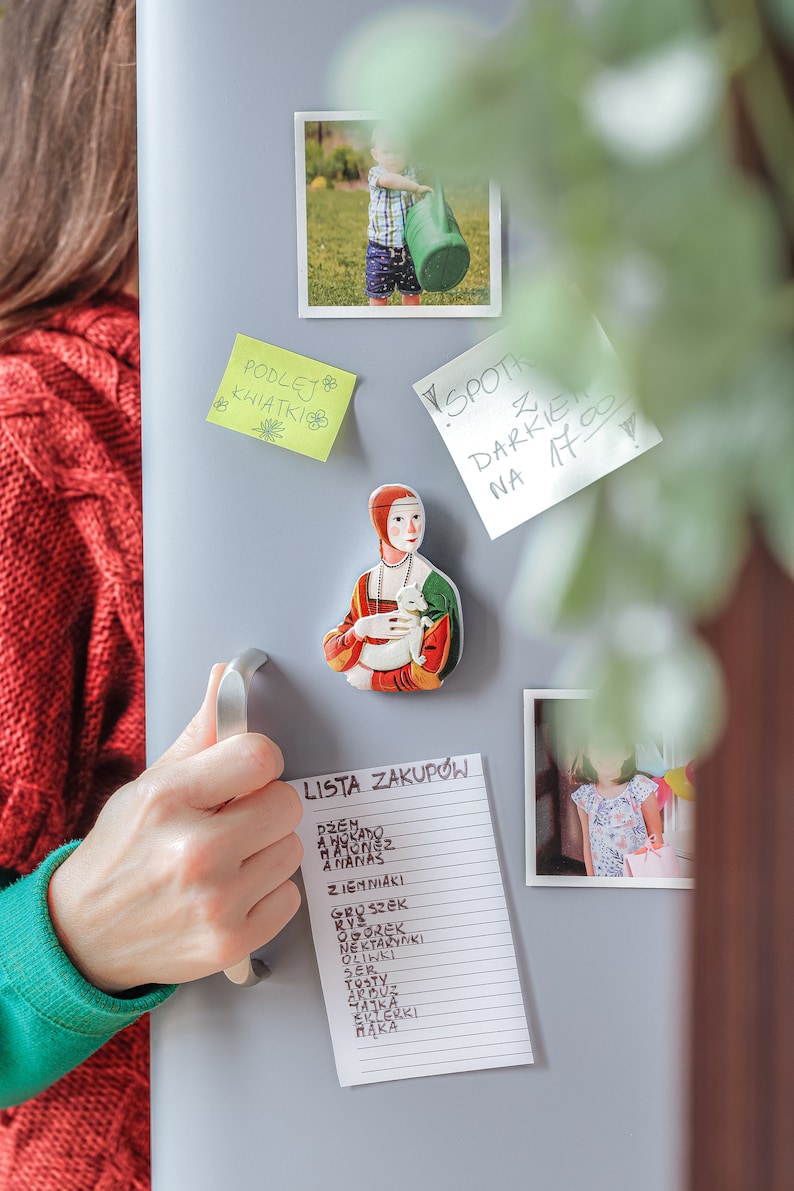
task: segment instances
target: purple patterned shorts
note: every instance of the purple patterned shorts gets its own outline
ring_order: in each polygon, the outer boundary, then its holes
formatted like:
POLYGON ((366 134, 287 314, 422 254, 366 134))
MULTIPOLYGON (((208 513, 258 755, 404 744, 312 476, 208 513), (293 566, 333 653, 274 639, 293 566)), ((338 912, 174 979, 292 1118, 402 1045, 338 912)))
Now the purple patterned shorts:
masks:
POLYGON ((416 276, 413 262, 407 246, 400 248, 391 248, 369 241, 366 256, 366 293, 369 298, 388 298, 396 287, 401 294, 419 295, 422 291, 416 276))

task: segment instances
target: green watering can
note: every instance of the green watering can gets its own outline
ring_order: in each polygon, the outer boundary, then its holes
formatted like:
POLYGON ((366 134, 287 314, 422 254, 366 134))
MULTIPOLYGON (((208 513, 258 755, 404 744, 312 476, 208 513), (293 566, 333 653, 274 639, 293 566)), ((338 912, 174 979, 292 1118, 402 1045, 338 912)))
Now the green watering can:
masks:
POLYGON ((424 290, 432 292, 444 292, 452 289, 462 281, 469 268, 470 252, 457 224, 452 211, 446 202, 441 184, 436 180, 433 194, 416 201, 408 210, 405 221, 405 236, 419 282, 424 290))

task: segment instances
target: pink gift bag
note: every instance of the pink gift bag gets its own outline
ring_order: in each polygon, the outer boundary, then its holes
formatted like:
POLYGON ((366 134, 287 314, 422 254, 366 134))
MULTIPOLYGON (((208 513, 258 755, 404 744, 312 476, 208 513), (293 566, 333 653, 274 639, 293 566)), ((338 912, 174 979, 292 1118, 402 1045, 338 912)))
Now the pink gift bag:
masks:
POLYGON ((676 852, 672 846, 664 844, 655 846, 656 835, 651 835, 648 840, 647 845, 635 852, 625 854, 623 860, 623 874, 628 877, 663 878, 673 878, 682 876, 676 852))

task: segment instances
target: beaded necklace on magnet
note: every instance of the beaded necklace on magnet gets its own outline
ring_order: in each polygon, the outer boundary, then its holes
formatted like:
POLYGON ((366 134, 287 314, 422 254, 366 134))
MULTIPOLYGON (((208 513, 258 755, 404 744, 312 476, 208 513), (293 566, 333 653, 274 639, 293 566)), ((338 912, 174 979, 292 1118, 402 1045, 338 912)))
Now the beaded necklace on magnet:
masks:
POLYGON ((399 562, 392 564, 387 563, 382 557, 378 570, 376 594, 375 600, 376 606, 376 613, 380 613, 380 606, 384 568, 388 568, 392 570, 396 570, 404 565, 407 557, 408 563, 402 586, 407 586, 411 571, 413 562, 413 553, 409 552, 399 562))

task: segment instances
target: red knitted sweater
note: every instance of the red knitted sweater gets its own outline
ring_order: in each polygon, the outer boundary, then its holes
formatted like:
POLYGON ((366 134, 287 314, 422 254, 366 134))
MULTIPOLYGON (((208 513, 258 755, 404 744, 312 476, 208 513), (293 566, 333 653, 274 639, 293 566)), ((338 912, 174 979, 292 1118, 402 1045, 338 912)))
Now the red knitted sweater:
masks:
MULTIPOLYGON (((86 833, 106 797, 144 768, 144 746, 141 493, 138 318, 136 301, 123 297, 56 315, 46 326, 17 336, 0 351, 0 867, 27 874, 57 845, 86 833)), ((116 1036, 94 1056, 34 1100, 0 1113, 0 1190, 9 1191, 145 1191, 149 1181, 148 1022, 142 1020, 116 1036)))

